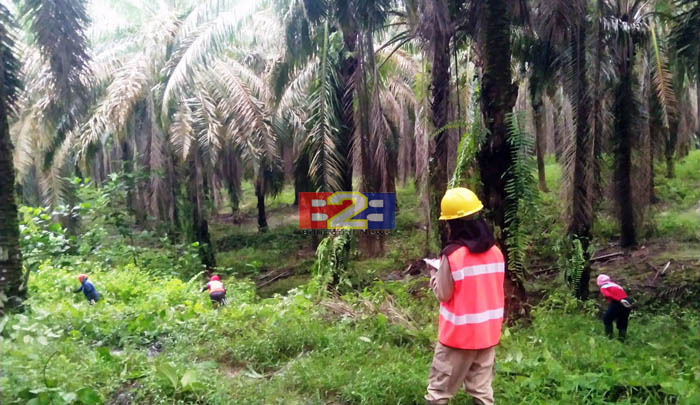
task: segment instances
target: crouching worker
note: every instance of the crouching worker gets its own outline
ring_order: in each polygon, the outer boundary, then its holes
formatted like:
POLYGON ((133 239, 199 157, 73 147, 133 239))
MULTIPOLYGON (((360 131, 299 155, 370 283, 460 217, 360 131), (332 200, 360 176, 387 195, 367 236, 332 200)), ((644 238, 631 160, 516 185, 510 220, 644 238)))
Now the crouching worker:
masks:
POLYGON ((474 404, 487 405, 494 404, 492 384, 495 355, 495 348, 500 339, 504 308, 504 258, 487 223, 476 215, 484 206, 473 192, 465 188, 454 188, 447 191, 441 202, 441 215, 438 219, 447 221, 448 241, 443 248, 438 272, 432 271, 430 284, 440 304, 438 338, 430 371, 425 399, 427 404, 447 404, 462 386, 474 400, 474 404))
POLYGON ((73 292, 77 293, 82 291, 84 295, 90 304, 91 305, 95 304, 99 300, 100 296, 92 282, 88 280, 88 276, 85 274, 78 275, 78 279, 82 285, 78 289, 73 292))
POLYGON ((617 284, 612 282, 609 276, 602 274, 597 277, 596 283, 600 288, 601 294, 610 302, 603 318, 606 333, 609 338, 613 338, 613 321, 617 322, 616 323, 620 340, 624 341, 626 336, 629 315, 631 311, 632 306, 628 299, 627 295, 622 287, 617 284))
POLYGON ((213 275, 210 280, 202 290, 203 291, 209 290, 209 294, 212 304, 224 305, 225 303, 226 290, 218 275, 213 275))

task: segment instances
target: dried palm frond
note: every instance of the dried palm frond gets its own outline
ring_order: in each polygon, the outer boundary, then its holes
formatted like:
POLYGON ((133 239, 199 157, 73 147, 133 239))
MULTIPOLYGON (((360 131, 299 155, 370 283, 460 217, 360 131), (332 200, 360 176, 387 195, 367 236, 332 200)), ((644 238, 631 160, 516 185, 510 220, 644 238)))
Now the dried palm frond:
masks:
POLYGON ((150 189, 148 197, 148 207, 153 216, 164 221, 173 221, 174 195, 172 173, 173 169, 169 148, 165 134, 156 121, 155 108, 153 104, 153 99, 149 98, 149 117, 151 120, 150 159, 148 166, 152 174, 150 177, 150 189))
POLYGON ((670 122, 673 118, 671 116, 677 113, 677 104, 673 84, 673 78, 669 68, 668 59, 664 44, 657 38, 656 27, 652 26, 650 30, 655 63, 652 66, 651 72, 655 86, 655 88, 659 102, 659 106, 662 113, 662 120, 665 130, 670 129, 670 122))

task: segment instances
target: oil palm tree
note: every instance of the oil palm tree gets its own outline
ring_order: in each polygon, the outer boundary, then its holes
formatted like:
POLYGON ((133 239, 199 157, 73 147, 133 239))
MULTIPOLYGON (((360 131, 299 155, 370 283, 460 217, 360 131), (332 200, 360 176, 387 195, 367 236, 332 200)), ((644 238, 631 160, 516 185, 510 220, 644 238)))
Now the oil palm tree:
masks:
POLYGON ((593 140, 590 135, 590 123, 589 116, 591 105, 587 55, 589 42, 586 37, 589 31, 588 2, 584 0, 574 1, 540 1, 533 3, 534 10, 531 14, 537 32, 550 39, 557 56, 555 60, 564 91, 570 101, 575 113, 574 117, 575 129, 564 155, 564 166, 567 180, 565 190, 566 197, 569 202, 568 228, 567 232, 570 238, 580 241, 584 253, 585 264, 576 293, 579 298, 585 299, 588 295, 588 283, 590 272, 588 261, 588 247, 590 243, 593 214, 591 199, 592 195, 593 167, 593 140))
POLYGON ((605 21, 605 28, 611 39, 611 50, 617 77, 617 82, 614 93, 614 105, 613 110, 615 135, 613 140, 614 164, 613 180, 615 185, 615 196, 621 232, 620 242, 623 247, 634 247, 637 242, 632 190, 632 150, 635 139, 634 123, 639 121, 640 111, 639 101, 635 90, 636 82, 634 68, 637 52, 649 36, 649 2, 641 0, 611 0, 606 2, 605 21))
MULTIPOLYGON (((511 36, 513 12, 506 1, 497 0, 482 3, 479 22, 481 33, 477 36, 476 43, 483 67, 480 91, 481 98, 480 103, 483 119, 488 135, 477 155, 480 173, 485 206, 494 224, 502 230, 499 241, 507 256, 506 205, 506 186, 513 161, 508 138, 509 129, 506 117, 511 113, 517 97, 518 87, 513 83, 511 67, 511 36)), ((509 270, 506 285, 506 305, 510 313, 525 310, 520 304, 525 300, 526 294, 521 277, 509 270)))
MULTIPOLYGON (((292 74, 310 64, 316 65, 318 69, 312 93, 313 112, 310 116, 310 139, 315 140, 303 150, 314 155, 297 160, 300 164, 307 161, 312 172, 296 171, 302 176, 310 176, 316 179, 314 189, 326 191, 352 190, 352 166, 351 154, 353 135, 355 130, 354 109, 356 74, 359 62, 357 53, 358 43, 361 39, 357 16, 359 4, 352 2, 331 1, 325 2, 311 2, 300 0, 284 1, 277 2, 285 30, 285 56, 277 66, 274 90, 276 97, 280 97, 283 89, 289 84, 292 74)), ((297 179, 297 184, 308 183, 302 179, 297 179)))
MULTIPOLYGON (((57 2, 44 2, 37 0, 26 0, 18 4, 33 34, 33 39, 48 67, 47 74, 50 79, 52 94, 45 112, 53 121, 57 136, 51 143, 55 145, 61 144, 67 133, 75 123, 76 115, 72 110, 82 91, 82 73, 89 60, 84 32, 88 20, 83 0, 68 0, 57 2)), ((19 65, 16 56, 14 22, 9 10, 0 3, 0 179, 0 221, 2 225, 0 232, 0 293, 14 301, 20 300, 24 290, 18 239, 17 208, 14 196, 15 181, 8 117, 14 110, 19 88, 19 65)), ((50 161, 52 152, 46 158, 50 161)))

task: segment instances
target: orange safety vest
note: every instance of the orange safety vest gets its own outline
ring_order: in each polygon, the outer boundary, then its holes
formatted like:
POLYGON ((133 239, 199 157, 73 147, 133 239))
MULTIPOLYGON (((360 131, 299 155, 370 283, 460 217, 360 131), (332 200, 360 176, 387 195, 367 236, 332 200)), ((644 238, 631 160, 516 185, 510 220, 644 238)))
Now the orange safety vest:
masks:
POLYGON ((218 292, 225 292, 224 284, 220 281, 214 280, 213 281, 209 281, 208 284, 209 293, 218 292))
POLYGON ((463 246, 453 251, 448 257, 454 287, 452 297, 449 301, 440 303, 439 330, 439 340, 442 344, 453 348, 464 349, 483 349, 497 345, 500 338, 504 307, 504 275, 505 267, 503 254, 496 245, 484 253, 474 254, 463 246))

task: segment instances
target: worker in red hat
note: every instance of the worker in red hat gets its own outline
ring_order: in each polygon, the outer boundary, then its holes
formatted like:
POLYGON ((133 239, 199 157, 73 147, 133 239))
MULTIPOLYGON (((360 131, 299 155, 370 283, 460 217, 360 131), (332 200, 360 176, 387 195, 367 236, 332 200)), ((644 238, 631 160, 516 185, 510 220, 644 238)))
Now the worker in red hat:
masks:
POLYGON ((88 276, 85 274, 78 275, 78 279, 81 285, 78 289, 73 292, 77 293, 82 291, 88 302, 92 305, 99 300, 100 296, 96 289, 96 288, 92 282, 88 280, 88 276))
POLYGON ((608 275, 602 274, 597 277, 596 282, 600 289, 601 294, 607 299, 609 304, 603 318, 606 334, 609 338, 613 338, 613 322, 616 322, 620 340, 625 341, 629 316, 631 311, 632 305, 625 291, 619 284, 613 282, 608 275))
POLYGON ((210 279, 206 286, 202 288, 202 292, 208 290, 210 298, 213 304, 224 305, 225 303, 226 290, 218 275, 213 275, 210 279))

